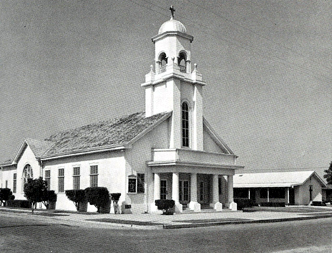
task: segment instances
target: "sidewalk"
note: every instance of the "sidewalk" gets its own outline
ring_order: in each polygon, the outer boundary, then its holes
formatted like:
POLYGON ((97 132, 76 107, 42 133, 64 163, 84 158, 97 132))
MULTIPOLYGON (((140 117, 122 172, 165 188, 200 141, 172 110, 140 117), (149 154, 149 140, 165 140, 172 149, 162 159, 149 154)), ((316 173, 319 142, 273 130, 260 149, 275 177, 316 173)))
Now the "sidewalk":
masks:
POLYGON ((127 228, 150 229, 165 229, 188 228, 225 225, 235 224, 278 222, 309 219, 328 218, 332 218, 332 208, 310 207, 299 207, 279 209, 264 209, 264 211, 257 210, 253 212, 233 211, 225 210, 221 212, 212 212, 186 213, 170 215, 152 214, 109 214, 87 213, 80 213, 55 210, 36 210, 33 216, 30 209, 17 209, 0 207, 0 212, 4 214, 12 216, 19 215, 25 216, 27 219, 43 221, 44 222, 72 226, 83 226, 103 228, 127 228))

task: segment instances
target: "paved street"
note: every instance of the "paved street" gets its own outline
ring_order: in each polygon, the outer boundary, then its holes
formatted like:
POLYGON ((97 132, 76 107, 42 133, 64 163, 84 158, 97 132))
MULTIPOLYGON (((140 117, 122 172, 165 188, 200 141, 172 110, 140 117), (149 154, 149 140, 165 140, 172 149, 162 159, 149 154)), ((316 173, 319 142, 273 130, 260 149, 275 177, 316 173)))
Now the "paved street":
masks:
POLYGON ((118 228, 110 226, 109 228, 93 226, 79 226, 64 224, 55 220, 31 215, 6 213, 2 212, 0 216, 0 252, 7 252, 133 252, 332 252, 332 218, 274 223, 228 225, 213 227, 169 230, 138 230, 130 227, 118 228))

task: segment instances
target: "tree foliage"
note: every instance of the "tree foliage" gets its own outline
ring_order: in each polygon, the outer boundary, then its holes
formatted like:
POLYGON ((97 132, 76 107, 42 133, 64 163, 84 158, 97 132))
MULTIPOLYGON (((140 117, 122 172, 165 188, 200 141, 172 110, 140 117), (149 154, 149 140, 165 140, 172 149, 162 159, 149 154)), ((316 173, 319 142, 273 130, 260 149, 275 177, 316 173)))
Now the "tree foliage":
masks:
POLYGON ((110 198, 108 189, 105 187, 89 187, 85 189, 85 191, 86 197, 88 202, 96 207, 98 212, 100 213, 102 207, 108 207, 106 206, 110 204, 110 198))
POLYGON ((85 190, 81 190, 82 189, 78 190, 66 190, 65 192, 68 199, 74 202, 75 206, 78 212, 80 210, 80 206, 82 203, 86 203, 87 199, 86 200, 85 190))
POLYGON ((327 174, 324 175, 324 178, 326 178, 328 184, 332 184, 332 160, 330 163, 329 169, 323 171, 327 174))
POLYGON ((25 197, 31 202, 32 212, 38 202, 42 202, 45 206, 47 208, 49 207, 49 203, 51 202, 55 202, 57 199, 57 197, 54 191, 48 191, 47 188, 47 182, 40 177, 37 179, 28 179, 28 181, 24 186, 24 191, 25 197))
POLYGON ((0 188, 0 204, 1 204, 5 206, 7 201, 10 200, 14 200, 15 196, 12 193, 11 189, 7 188, 0 188))

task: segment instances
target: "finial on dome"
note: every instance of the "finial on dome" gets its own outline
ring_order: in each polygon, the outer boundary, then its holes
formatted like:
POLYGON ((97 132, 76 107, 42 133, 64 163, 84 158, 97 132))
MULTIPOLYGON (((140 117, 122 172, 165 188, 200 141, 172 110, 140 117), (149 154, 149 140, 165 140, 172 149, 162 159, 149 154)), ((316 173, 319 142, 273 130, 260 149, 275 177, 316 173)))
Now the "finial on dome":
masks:
POLYGON ((171 19, 174 19, 174 15, 175 9, 172 4, 171 7, 169 9, 171 12, 171 19))

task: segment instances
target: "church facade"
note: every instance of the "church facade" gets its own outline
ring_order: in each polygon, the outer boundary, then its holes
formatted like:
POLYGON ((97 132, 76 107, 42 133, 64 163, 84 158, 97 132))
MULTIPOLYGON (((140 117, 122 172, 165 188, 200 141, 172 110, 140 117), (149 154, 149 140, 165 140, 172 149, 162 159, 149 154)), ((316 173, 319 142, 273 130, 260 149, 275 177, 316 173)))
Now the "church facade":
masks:
MULTIPOLYGON (((233 200, 233 176, 236 170, 244 167, 236 164, 237 157, 218 135, 204 117, 203 108, 203 90, 206 85, 195 63, 192 69, 191 56, 191 44, 194 38, 187 33, 185 26, 172 17, 162 25, 157 35, 151 38, 155 48, 154 65, 145 77, 145 82, 141 85, 145 92, 145 111, 90 125, 57 133, 42 141, 30 139, 26 139, 12 161, 0 165, 0 187, 12 188, 16 199, 24 199, 23 187, 28 178, 43 177, 48 183, 50 190, 54 190, 57 195, 56 209, 75 210, 75 205, 65 196, 65 190, 76 189, 84 189, 88 187, 99 186, 107 187, 110 193, 121 193, 120 202, 124 208, 130 206, 132 213, 156 212, 155 199, 173 199, 176 204, 176 212, 181 212, 186 208, 198 212, 207 207, 220 211, 225 207, 236 211, 236 204, 233 200)), ((88 210, 95 210, 90 205, 88 210)))

